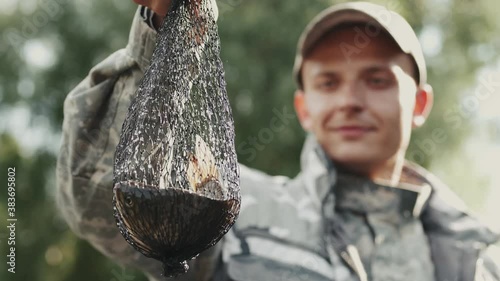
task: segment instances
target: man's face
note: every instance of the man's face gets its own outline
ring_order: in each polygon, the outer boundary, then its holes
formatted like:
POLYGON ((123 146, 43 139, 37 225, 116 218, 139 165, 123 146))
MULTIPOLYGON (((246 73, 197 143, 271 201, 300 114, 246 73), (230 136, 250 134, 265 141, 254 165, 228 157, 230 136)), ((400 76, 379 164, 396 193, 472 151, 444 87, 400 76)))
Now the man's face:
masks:
POLYGON ((400 50, 392 38, 385 34, 370 38, 370 43, 347 56, 341 51, 346 45, 355 46, 354 41, 356 34, 353 28, 345 28, 328 34, 319 42, 304 60, 302 71, 303 91, 297 91, 295 105, 299 118, 304 129, 314 134, 329 156, 336 162, 345 166, 363 170, 376 168, 406 151, 416 116, 414 112, 418 88, 413 77, 414 65, 411 58, 400 50))

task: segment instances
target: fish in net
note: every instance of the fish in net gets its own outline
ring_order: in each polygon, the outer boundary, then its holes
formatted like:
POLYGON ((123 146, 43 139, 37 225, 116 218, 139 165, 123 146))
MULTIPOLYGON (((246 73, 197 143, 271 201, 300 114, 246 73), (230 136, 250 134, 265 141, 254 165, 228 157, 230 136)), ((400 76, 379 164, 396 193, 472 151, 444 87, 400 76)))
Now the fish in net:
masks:
POLYGON ((129 244, 144 255, 163 262, 163 275, 169 277, 187 272, 188 268, 186 261, 195 257, 203 251, 216 244, 235 222, 240 210, 239 171, 234 142, 234 125, 230 104, 227 96, 223 65, 220 56, 220 42, 212 8, 209 0, 174 0, 160 30, 150 64, 129 107, 122 129, 119 142, 115 152, 113 194, 114 214, 119 230, 129 244))

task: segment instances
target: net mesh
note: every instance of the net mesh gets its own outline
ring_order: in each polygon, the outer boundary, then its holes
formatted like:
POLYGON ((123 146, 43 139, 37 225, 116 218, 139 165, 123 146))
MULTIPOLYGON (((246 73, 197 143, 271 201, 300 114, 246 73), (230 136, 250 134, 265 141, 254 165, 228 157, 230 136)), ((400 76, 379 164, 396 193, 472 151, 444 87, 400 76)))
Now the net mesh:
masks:
POLYGON ((113 200, 116 220, 121 232, 129 243, 145 255, 164 261, 165 276, 173 276, 188 270, 184 260, 194 257, 200 252, 216 243, 231 227, 239 213, 239 174, 234 142, 234 126, 230 104, 227 96, 223 65, 220 56, 220 43, 217 28, 209 0, 173 0, 171 8, 161 28, 150 64, 131 104, 122 129, 120 140, 115 153, 113 200))

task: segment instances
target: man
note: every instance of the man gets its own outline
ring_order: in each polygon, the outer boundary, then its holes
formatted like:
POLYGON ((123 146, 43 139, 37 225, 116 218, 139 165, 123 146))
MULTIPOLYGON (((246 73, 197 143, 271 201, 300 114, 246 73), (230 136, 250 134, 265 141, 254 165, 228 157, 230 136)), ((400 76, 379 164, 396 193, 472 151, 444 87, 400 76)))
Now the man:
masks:
MULTIPOLYGON (((294 72, 298 87, 293 101, 302 127, 309 133, 301 157, 301 173, 293 179, 273 177, 240 165, 242 201, 240 218, 223 240, 191 262, 189 272, 175 280, 437 280, 500 280, 499 260, 492 258, 495 250, 491 245, 498 241, 498 236, 467 213, 466 209, 447 187, 422 168, 404 160, 412 128, 422 126, 432 106, 433 90, 426 82, 425 61, 417 38, 410 26, 400 15, 370 3, 355 2, 333 6, 319 14, 306 28, 299 41, 294 72)), ((135 19, 127 48, 117 52, 92 69, 88 77, 69 94, 65 102, 64 136, 58 166, 59 206, 72 230, 104 254, 117 262, 139 268, 152 280, 160 280, 161 264, 155 260, 149 259, 132 249, 119 234, 112 215, 112 179, 113 155, 128 107, 151 56, 156 37, 156 29, 169 8, 168 0, 135 0, 157 12, 141 7, 135 19)))

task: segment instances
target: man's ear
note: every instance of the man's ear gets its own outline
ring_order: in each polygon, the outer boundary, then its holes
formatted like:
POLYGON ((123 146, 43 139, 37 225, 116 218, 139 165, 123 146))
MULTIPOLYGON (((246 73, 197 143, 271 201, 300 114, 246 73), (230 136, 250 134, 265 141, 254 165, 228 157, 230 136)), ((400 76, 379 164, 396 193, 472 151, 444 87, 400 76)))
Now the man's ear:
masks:
POLYGON ((413 115, 412 127, 415 128, 422 126, 425 122, 432 108, 434 99, 433 90, 429 84, 425 84, 424 86, 420 86, 417 90, 416 96, 416 100, 413 115))
POLYGON ((303 90, 299 89, 295 91, 294 100, 294 107, 300 123, 303 129, 308 132, 311 130, 311 124, 310 115, 307 106, 305 98, 305 94, 303 90))

